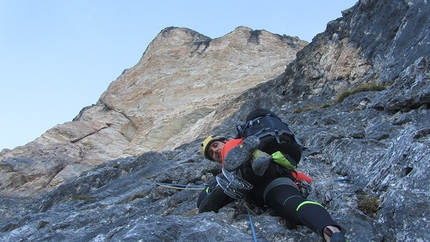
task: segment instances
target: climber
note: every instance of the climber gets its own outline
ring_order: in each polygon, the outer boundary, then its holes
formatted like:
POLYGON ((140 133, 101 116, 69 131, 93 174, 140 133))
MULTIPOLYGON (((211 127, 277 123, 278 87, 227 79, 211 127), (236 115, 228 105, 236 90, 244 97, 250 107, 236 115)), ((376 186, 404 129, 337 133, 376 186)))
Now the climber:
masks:
MULTIPOLYGON (((234 176, 251 184, 252 188, 246 192, 247 196, 260 203, 264 204, 273 209, 282 217, 291 222, 298 225, 305 225, 319 235, 326 241, 347 241, 342 233, 340 232, 341 228, 331 217, 325 209, 318 203, 305 199, 302 195, 297 185, 303 180, 309 183, 313 180, 304 174, 294 170, 290 171, 273 160, 280 157, 274 157, 258 149, 260 139, 255 136, 250 136, 244 139, 230 139, 220 136, 210 136, 202 142, 202 153, 207 159, 221 163, 224 176, 235 174, 234 176)), ((218 184, 213 186, 209 187, 200 194, 197 204, 199 212, 216 211, 235 199, 229 196, 225 196, 237 190, 233 189, 228 191, 229 186, 221 186, 219 181, 218 184)), ((222 175, 218 175, 217 179, 221 180, 222 175)), ((230 184, 234 182, 229 180, 230 184)))

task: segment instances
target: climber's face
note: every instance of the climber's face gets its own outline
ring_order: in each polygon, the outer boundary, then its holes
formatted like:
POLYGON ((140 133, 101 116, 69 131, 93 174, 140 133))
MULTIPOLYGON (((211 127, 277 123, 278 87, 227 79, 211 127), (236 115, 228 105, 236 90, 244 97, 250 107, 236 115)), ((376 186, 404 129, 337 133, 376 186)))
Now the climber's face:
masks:
POLYGON ((221 163, 222 162, 221 151, 225 144, 224 142, 219 141, 215 141, 209 146, 208 153, 210 157, 216 161, 221 163))

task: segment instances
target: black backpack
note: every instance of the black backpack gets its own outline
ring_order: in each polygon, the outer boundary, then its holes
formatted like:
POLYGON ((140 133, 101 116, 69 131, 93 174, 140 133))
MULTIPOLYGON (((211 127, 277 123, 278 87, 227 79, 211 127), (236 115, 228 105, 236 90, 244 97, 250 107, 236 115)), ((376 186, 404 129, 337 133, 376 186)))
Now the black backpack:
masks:
POLYGON ((247 116, 245 124, 237 126, 237 138, 245 138, 252 135, 257 136, 260 140, 259 149, 269 154, 272 154, 278 151, 288 155, 297 165, 301 159, 302 149, 302 144, 295 136, 288 126, 288 125, 283 122, 280 117, 268 109, 260 108, 253 111, 247 116))

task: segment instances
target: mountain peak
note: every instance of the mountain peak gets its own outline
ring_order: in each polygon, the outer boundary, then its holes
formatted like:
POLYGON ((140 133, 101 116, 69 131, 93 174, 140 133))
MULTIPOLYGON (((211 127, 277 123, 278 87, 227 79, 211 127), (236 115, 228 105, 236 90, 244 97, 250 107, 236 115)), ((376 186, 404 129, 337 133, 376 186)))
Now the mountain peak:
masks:
MULTIPOLYGON (((246 27, 239 27, 225 36, 213 39, 187 28, 167 27, 160 32, 148 46, 142 57, 136 65, 126 70, 114 81, 109 86, 99 99, 97 104, 84 108, 74 120, 57 126, 49 130, 39 138, 27 145, 8 152, 2 158, 14 156, 24 156, 36 147, 46 153, 54 153, 58 146, 64 147, 63 153, 75 161, 62 163, 70 171, 76 169, 79 174, 85 166, 87 168, 115 158, 138 155, 146 151, 172 149, 184 143, 197 138, 204 132, 220 124, 222 120, 215 120, 211 118, 216 110, 230 100, 258 85, 281 75, 289 62, 295 59, 296 53, 308 43, 297 38, 283 39, 278 35, 263 31, 256 32, 246 27)), ((55 186, 75 175, 75 172, 59 172, 50 184, 55 186)), ((45 185, 34 190, 45 189, 45 185)), ((56 168, 51 173, 58 172, 56 168)))

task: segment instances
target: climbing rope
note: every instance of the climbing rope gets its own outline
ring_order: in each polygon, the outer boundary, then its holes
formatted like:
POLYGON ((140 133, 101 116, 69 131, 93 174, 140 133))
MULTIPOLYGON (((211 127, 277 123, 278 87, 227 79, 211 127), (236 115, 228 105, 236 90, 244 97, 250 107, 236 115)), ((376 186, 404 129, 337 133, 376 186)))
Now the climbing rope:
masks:
MULTIPOLYGON (((156 182, 156 186, 157 185, 164 187, 175 189, 190 190, 202 190, 206 188, 206 186, 195 186, 191 185, 179 184, 166 183, 156 182)), ((254 242, 257 242, 257 239, 255 230, 252 218, 251 213, 255 215, 256 215, 245 201, 244 205, 247 211, 250 222, 250 224, 253 236, 254 242)))
POLYGON ((156 186, 157 185, 164 187, 175 189, 186 190, 202 190, 206 188, 206 186, 197 186, 182 184, 178 184, 166 183, 156 182, 156 186))
POLYGON ((347 183, 351 182, 351 179, 347 177, 344 178, 334 179, 334 181, 343 183, 347 183))
POLYGON ((258 215, 248 206, 250 205, 246 202, 244 202, 244 206, 247 210, 249 212, 253 214, 254 215, 258 215))
POLYGON ((246 208, 250 222, 250 224, 253 236, 254 242, 257 242, 257 239, 255 230, 252 218, 251 213, 255 215, 256 215, 250 208, 247 202, 244 202, 244 207, 246 208))
POLYGON ((257 239, 255 230, 254 225, 253 223, 251 214, 249 210, 246 211, 248 211, 248 215, 250 222, 252 232, 253 236, 255 242, 257 242, 257 239))

